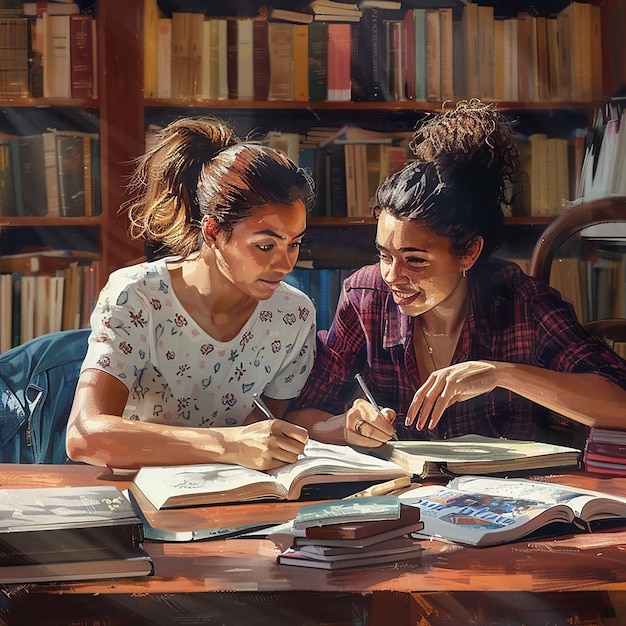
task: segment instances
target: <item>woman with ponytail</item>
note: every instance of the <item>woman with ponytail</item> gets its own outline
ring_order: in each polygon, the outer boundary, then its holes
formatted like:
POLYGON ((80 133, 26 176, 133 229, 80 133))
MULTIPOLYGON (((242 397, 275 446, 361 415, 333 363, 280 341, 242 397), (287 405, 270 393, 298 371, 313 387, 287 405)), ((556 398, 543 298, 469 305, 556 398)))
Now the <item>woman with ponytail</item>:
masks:
POLYGON ((162 258, 114 271, 100 294, 91 318, 91 334, 67 430, 66 447, 70 459, 103 466, 131 469, 146 465, 194 464, 214 462, 235 463, 255 469, 267 469, 297 460, 308 438, 306 430, 281 419, 269 420, 255 407, 254 396, 262 398, 275 417, 282 418, 289 401, 298 395, 312 367, 315 342, 315 312, 309 297, 282 282, 296 262, 315 192, 308 176, 281 153, 253 142, 239 140, 228 126, 215 118, 186 118, 172 122, 162 130, 147 153, 139 159, 130 185, 133 199, 127 206, 133 237, 141 239, 162 258))
POLYGON ((401 439, 444 439, 471 433, 513 439, 544 439, 542 429, 548 409, 583 424, 623 428, 626 399, 626 363, 599 339, 588 335, 578 322, 571 306, 546 285, 524 274, 517 265, 491 255, 502 242, 504 223, 502 207, 511 201, 506 194, 519 169, 519 156, 510 121, 495 110, 495 106, 472 99, 429 116, 417 130, 413 140, 414 160, 381 183, 370 205, 377 220, 376 244, 381 262, 359 270, 345 281, 334 321, 328 332, 319 331, 314 370, 287 418, 307 428, 311 437, 328 442, 377 447, 396 434, 401 439), (381 410, 358 397, 354 377, 360 372, 381 410))

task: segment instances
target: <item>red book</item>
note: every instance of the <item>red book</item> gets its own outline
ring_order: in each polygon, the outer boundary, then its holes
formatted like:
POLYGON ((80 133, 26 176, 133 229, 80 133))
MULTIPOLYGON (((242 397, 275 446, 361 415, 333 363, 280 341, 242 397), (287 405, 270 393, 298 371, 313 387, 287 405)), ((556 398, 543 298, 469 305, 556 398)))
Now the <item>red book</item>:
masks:
POLYGON ((70 22, 70 64, 71 98, 90 98, 94 96, 94 77, 95 73, 94 62, 93 29, 92 16, 84 14, 75 14, 69 16, 70 22))
POLYGON ((268 44, 268 22, 265 20, 256 20, 253 24, 253 59, 254 81, 254 101, 264 101, 268 99, 269 89, 269 76, 270 72, 268 44))
POLYGON ((333 22, 328 24, 328 59, 327 88, 328 92, 327 99, 331 101, 350 101, 351 97, 351 23, 333 22))

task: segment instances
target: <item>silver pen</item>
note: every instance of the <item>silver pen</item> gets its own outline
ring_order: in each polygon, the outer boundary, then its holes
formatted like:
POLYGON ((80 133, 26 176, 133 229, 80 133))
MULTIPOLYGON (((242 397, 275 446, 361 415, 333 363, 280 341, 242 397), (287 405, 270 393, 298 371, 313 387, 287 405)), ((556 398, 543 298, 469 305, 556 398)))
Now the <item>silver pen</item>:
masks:
MULTIPOLYGON (((275 420, 276 418, 267 406, 262 399, 257 393, 253 393, 253 402, 269 420, 275 420)), ((304 450, 299 458, 307 457, 304 450)))
MULTIPOLYGON (((355 377, 367 399, 377 412, 381 414, 381 409, 372 394, 359 372, 355 376, 355 377)), ((396 432, 394 432, 391 439, 398 440, 396 432)))
POLYGON ((253 401, 254 403, 268 419, 272 420, 276 419, 275 417, 258 394, 254 392, 253 397, 253 401))

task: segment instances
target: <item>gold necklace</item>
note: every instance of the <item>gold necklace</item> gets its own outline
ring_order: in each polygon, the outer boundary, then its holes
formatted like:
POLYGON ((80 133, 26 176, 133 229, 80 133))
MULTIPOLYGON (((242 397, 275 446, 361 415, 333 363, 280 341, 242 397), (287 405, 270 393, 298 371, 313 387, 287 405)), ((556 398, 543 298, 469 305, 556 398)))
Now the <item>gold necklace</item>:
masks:
POLYGON ((425 330, 423 320, 421 316, 417 319, 419 319, 422 336, 425 345, 430 357, 433 366, 436 371, 438 369, 435 360, 432 347, 427 339, 425 330))

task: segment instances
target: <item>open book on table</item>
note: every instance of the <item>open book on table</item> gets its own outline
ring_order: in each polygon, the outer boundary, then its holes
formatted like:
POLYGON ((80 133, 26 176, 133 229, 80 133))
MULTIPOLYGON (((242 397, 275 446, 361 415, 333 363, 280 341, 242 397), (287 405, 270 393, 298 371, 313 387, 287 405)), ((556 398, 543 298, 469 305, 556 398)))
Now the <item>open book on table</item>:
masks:
POLYGON ((412 489, 398 496, 402 503, 420 508, 420 517, 424 526, 421 534, 476 546, 496 545, 519 540, 533 533, 543 536, 568 534, 610 527, 626 527, 626 499, 602 493, 569 487, 565 485, 522 479, 470 476, 454 478, 447 485, 425 486, 412 489))
POLYGON ((391 441, 378 448, 372 450, 373 454, 396 463, 413 474, 422 478, 440 476, 444 474, 493 474, 537 470, 558 467, 577 466, 581 456, 581 450, 574 448, 539 442, 487 437, 471 434, 445 440, 433 441, 391 441))
POLYGON ((272 499, 279 500, 298 500, 303 494, 303 488, 319 486, 315 493, 317 498, 336 497, 335 492, 328 488, 331 484, 346 483, 355 485, 352 491, 357 491, 364 483, 371 484, 409 475, 408 472, 394 463, 359 452, 350 447, 324 444, 309 439, 303 455, 297 462, 276 469, 264 471, 251 470, 237 465, 215 463, 199 465, 152 467, 141 468, 133 479, 135 485, 156 509, 272 499))

